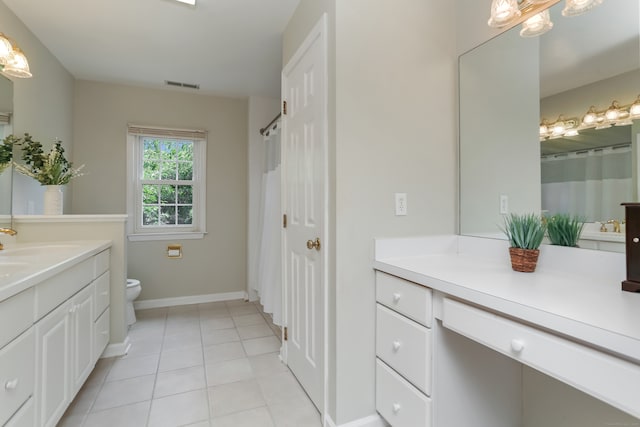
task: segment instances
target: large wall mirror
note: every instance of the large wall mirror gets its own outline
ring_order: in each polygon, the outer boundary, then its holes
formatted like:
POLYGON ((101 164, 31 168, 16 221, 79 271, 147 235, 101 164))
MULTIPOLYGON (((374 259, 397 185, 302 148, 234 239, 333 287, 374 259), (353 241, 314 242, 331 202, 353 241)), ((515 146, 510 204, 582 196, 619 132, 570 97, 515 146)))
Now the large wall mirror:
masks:
POLYGON ((603 4, 583 15, 568 18, 560 15, 565 2, 554 5, 550 10, 554 27, 548 32, 536 38, 522 38, 517 26, 460 56, 460 233, 467 235, 502 237, 500 230, 505 212, 571 213, 582 216, 590 223, 625 218, 621 202, 638 201, 639 164, 637 150, 640 120, 630 120, 626 123, 601 129, 579 130, 579 135, 540 140, 540 121, 556 122, 560 116, 581 121, 591 106, 600 111, 606 110, 614 100, 623 105, 633 104, 640 94, 640 0, 605 0, 603 4))
MULTIPOLYGON (((13 111, 13 83, 4 76, 0 75, 0 140, 4 140, 4 138, 12 133, 13 111)), ((11 225, 12 179, 12 168, 8 167, 4 168, 0 166, 0 227, 8 227, 11 225)))

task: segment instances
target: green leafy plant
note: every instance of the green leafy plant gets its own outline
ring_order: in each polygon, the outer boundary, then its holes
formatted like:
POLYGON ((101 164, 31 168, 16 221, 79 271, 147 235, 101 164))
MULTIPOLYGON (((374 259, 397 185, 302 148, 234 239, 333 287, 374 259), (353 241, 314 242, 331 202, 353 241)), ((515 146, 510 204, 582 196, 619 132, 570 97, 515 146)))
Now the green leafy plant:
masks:
POLYGON ((563 246, 576 247, 584 226, 584 219, 578 216, 574 216, 567 214, 557 214, 553 216, 544 218, 547 225, 547 234, 552 244, 563 246))
POLYGON ((7 167, 11 165, 13 156, 13 146, 21 140, 12 135, 9 135, 4 139, 0 145, 0 173, 2 173, 7 167))
POLYGON ((545 234, 546 229, 546 225, 540 216, 533 214, 511 214, 504 217, 504 226, 502 230, 506 235, 510 242, 510 246, 515 248, 530 249, 537 249, 541 244, 545 234))
POLYGON ((20 146, 22 150, 22 159, 25 164, 14 163, 15 168, 18 172, 35 179, 42 185, 64 185, 69 183, 73 179, 84 174, 80 172, 84 165, 75 170, 72 163, 67 160, 64 155, 64 149, 60 140, 56 140, 49 153, 44 152, 42 144, 34 139, 26 132, 23 138, 15 138, 14 145, 20 146))

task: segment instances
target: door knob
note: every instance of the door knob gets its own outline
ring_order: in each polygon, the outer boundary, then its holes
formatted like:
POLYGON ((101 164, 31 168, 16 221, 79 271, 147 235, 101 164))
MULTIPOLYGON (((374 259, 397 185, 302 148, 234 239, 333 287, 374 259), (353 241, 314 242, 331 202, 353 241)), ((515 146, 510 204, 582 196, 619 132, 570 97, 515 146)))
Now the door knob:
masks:
POLYGON ((318 238, 316 238, 314 242, 314 240, 308 240, 306 244, 307 248, 310 249, 310 250, 315 248, 318 251, 320 251, 321 245, 320 239, 318 238))

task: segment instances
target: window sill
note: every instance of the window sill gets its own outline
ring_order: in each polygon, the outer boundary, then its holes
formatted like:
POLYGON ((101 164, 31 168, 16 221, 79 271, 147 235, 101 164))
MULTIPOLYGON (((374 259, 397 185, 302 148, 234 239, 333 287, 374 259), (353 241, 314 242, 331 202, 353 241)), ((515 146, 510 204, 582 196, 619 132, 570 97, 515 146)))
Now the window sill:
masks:
POLYGON ((203 239, 207 232, 168 232, 164 233, 160 232, 158 233, 146 233, 130 234, 127 236, 129 241, 159 241, 180 240, 203 239))

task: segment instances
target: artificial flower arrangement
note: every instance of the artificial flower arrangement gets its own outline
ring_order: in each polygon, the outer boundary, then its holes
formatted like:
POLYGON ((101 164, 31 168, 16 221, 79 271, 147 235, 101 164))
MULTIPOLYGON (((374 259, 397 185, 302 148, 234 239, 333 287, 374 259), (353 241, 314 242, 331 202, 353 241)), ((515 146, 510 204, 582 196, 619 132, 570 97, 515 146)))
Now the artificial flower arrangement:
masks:
POLYGON ((73 179, 83 175, 82 171, 84 164, 78 168, 73 168, 73 164, 66 159, 64 155, 64 149, 60 140, 56 140, 48 155, 43 151, 43 147, 40 142, 33 140, 32 136, 27 133, 25 133, 23 138, 17 138, 12 136, 13 145, 17 145, 21 147, 22 151, 22 160, 26 163, 22 164, 14 162, 15 170, 38 181, 42 185, 64 185, 69 183, 73 179))

